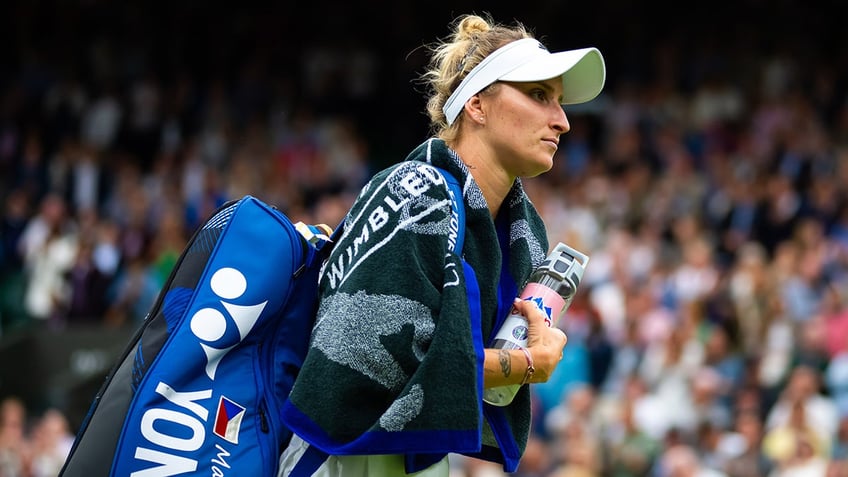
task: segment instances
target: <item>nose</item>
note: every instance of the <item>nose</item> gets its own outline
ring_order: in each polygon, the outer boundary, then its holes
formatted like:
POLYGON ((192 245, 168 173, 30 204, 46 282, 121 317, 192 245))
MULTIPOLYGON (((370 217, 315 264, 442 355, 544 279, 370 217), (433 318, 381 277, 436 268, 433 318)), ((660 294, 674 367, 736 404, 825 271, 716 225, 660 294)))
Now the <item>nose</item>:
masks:
POLYGON ((563 107, 558 105, 555 109, 553 118, 552 118, 550 126, 553 129, 559 134, 567 133, 570 129, 570 124, 564 111, 563 107))

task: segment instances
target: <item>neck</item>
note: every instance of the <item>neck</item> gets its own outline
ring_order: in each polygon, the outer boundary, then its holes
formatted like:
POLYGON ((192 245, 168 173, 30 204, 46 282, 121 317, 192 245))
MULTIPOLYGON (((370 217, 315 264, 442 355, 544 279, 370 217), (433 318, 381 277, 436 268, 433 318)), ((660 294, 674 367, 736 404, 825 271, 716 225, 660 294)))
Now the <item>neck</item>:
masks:
POLYGON ((486 201, 492 217, 495 218, 502 204, 513 185, 515 178, 509 175, 498 162, 494 160, 494 155, 486 144, 476 139, 472 134, 466 139, 460 139, 454 144, 450 146, 458 155, 468 168, 475 181, 480 188, 486 201))

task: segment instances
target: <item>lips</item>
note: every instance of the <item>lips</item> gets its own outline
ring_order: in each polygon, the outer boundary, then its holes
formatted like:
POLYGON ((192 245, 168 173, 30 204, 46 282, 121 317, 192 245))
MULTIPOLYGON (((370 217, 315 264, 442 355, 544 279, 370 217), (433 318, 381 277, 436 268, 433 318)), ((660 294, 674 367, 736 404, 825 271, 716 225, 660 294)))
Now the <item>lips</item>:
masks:
POLYGON ((551 144, 554 148, 554 149, 558 149, 558 139, 552 138, 544 138, 543 141, 544 142, 551 144))

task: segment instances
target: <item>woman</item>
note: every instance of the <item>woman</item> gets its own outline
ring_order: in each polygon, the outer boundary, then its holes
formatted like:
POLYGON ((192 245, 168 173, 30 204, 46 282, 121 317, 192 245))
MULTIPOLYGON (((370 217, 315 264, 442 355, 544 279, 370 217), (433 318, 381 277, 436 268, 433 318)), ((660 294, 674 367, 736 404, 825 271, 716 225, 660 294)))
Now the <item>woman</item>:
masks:
POLYGON ((508 28, 472 15, 457 20, 452 40, 435 46, 431 69, 423 75, 433 91, 427 107, 437 135, 414 150, 406 160, 377 174, 363 189, 346 218, 345 231, 321 273, 321 301, 308 355, 282 414, 295 435, 282 457, 280 475, 448 475, 447 453, 459 453, 502 463, 507 471, 515 470, 529 435, 530 395, 526 385, 506 408, 482 403, 482 388, 546 381, 561 358, 566 336, 558 329, 545 327, 542 313, 527 302, 513 302, 532 269, 544 259, 548 248, 544 224, 524 192, 519 177, 533 177, 550 169, 560 136, 570 129, 561 105, 588 101, 598 94, 605 79, 601 54, 593 48, 551 54, 520 25, 508 28), (526 350, 484 349, 513 305, 529 319, 529 344, 526 350), (464 248, 458 253, 451 252, 451 200, 444 182, 432 166, 444 169, 461 183, 466 221, 464 248))

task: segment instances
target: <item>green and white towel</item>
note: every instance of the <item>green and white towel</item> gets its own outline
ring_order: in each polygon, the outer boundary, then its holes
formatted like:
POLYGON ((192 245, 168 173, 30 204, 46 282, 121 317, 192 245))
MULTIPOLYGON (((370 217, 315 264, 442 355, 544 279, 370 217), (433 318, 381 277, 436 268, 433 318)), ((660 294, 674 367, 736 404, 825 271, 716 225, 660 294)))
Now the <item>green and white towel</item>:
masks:
POLYGON ((508 407, 498 408, 482 403, 482 352, 533 268, 545 258, 548 246, 544 225, 518 180, 513 187, 493 222, 484 197, 463 163, 440 139, 430 139, 415 149, 405 161, 376 174, 364 188, 345 220, 345 231, 325 265, 320 282, 322 298, 306 361, 282 410, 285 423, 304 440, 322 452, 333 455, 380 454, 406 454, 408 471, 419 470, 451 453, 460 453, 503 463, 506 471, 515 471, 530 430, 530 403, 528 387, 524 387, 508 407), (463 186, 466 226, 462 258, 450 251, 450 198, 440 175, 429 164, 448 170, 463 186))

